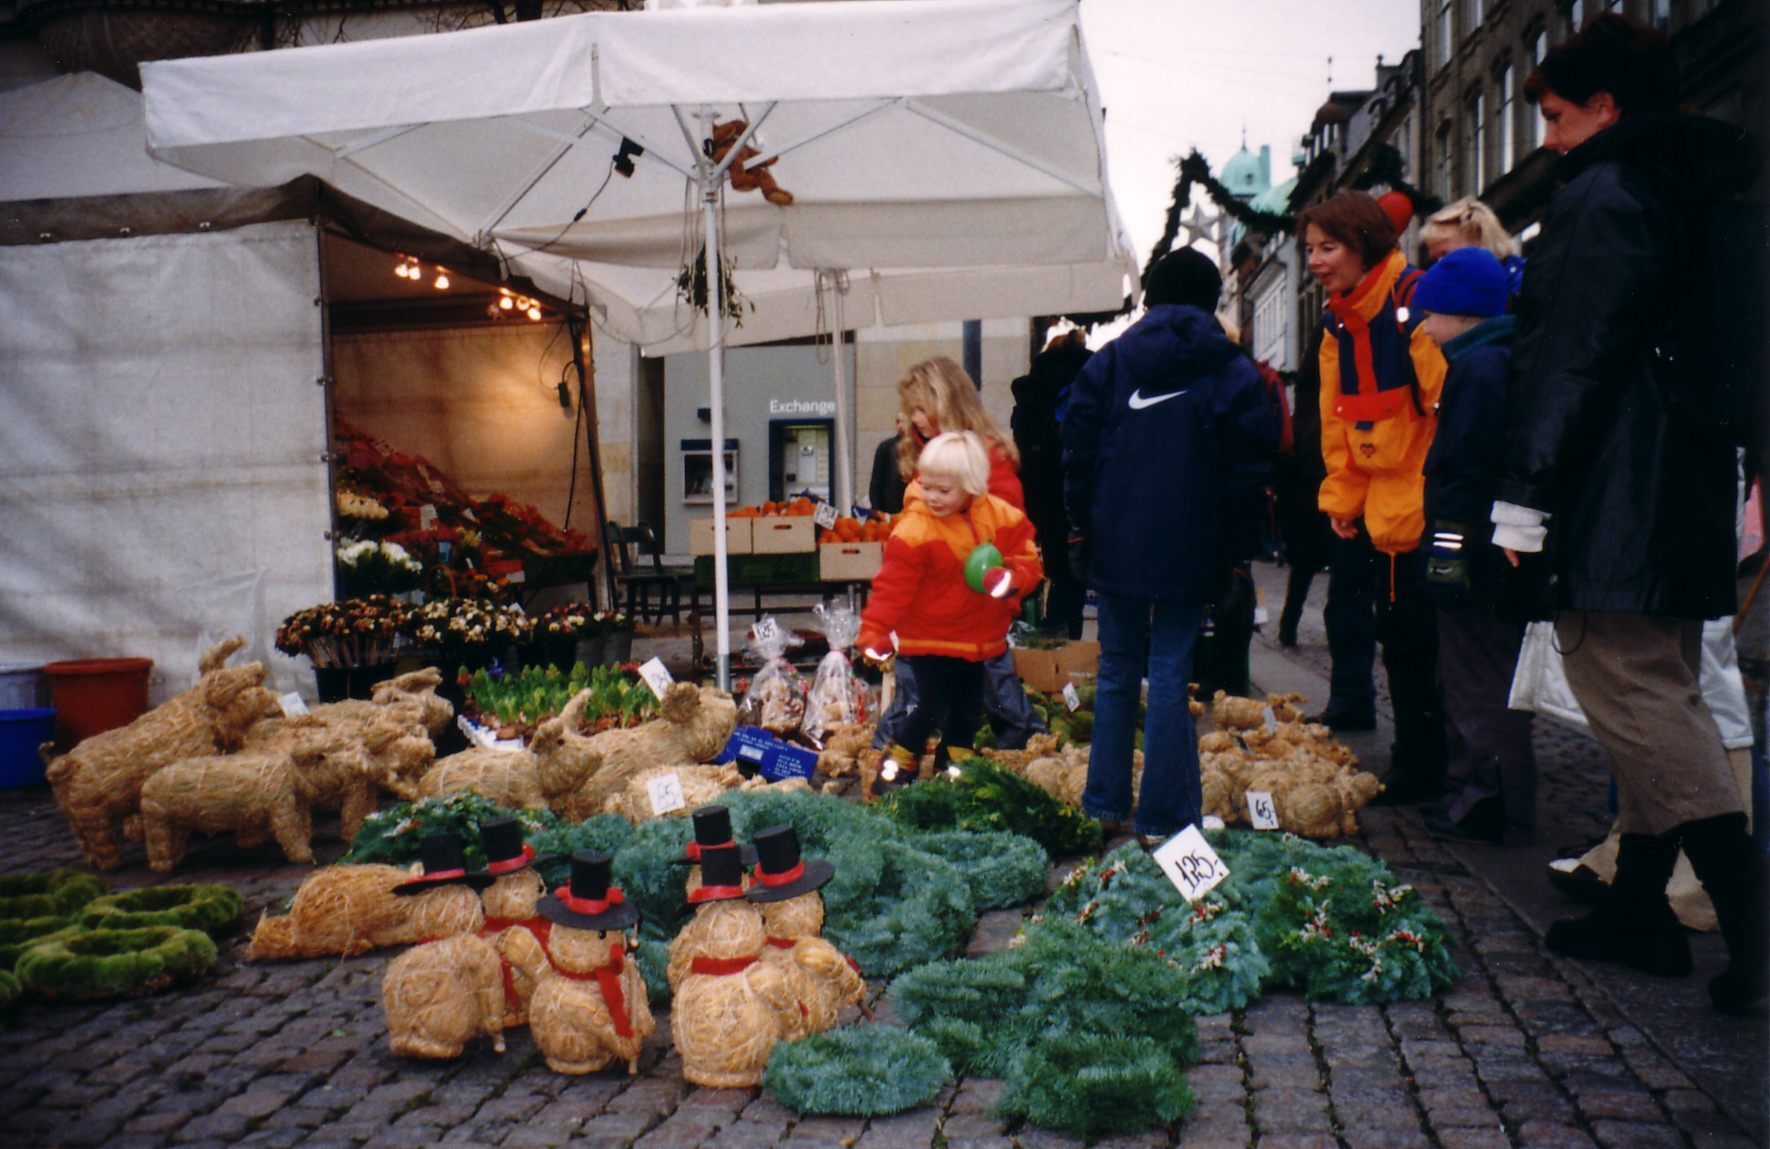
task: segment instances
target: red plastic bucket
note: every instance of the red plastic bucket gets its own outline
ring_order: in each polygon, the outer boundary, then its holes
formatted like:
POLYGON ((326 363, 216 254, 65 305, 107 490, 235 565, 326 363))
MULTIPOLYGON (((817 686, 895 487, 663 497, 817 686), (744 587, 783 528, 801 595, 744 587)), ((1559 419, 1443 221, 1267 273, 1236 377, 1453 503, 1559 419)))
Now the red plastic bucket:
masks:
POLYGON ((39 753, 39 745, 51 739, 54 726, 55 710, 42 708, 0 709, 0 789, 20 788, 44 783, 46 767, 39 753))
POLYGON ((90 736, 128 724, 147 710, 148 680, 154 661, 145 658, 71 659, 44 666, 57 715, 55 726, 57 750, 64 753, 90 736))

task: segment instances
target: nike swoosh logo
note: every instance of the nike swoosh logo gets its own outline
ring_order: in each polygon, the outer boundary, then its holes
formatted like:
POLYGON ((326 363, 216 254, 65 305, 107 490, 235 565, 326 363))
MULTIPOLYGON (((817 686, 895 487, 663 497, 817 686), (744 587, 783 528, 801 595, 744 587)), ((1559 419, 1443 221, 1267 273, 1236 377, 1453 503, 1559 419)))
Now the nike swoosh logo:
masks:
POLYGON ((1143 397, 1139 388, 1129 397, 1128 404, 1132 410, 1143 410, 1187 393, 1185 389, 1167 393, 1150 398, 1143 397))

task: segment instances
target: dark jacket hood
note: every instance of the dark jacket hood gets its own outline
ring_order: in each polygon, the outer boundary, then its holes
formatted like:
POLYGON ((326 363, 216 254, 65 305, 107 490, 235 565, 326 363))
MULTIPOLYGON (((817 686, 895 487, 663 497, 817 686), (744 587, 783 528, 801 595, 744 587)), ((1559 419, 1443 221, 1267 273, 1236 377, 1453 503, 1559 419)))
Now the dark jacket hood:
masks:
POLYGON ((1017 403, 1034 402, 1054 403, 1060 391, 1070 383, 1093 354, 1087 347, 1067 343, 1041 352, 1033 359, 1028 373, 1012 382, 1012 393, 1017 403))
POLYGON ((1710 203, 1739 194, 1749 188, 1758 175, 1760 160, 1757 144, 1744 129, 1710 118, 1674 112, 1655 112, 1629 117, 1597 134, 1563 156, 1557 170, 1563 180, 1570 180, 1596 163, 1613 161, 1650 170, 1677 195, 1699 203, 1710 203))
POLYGON ((1123 360, 1135 374, 1142 368, 1154 377, 1206 375, 1215 372, 1241 353, 1228 339, 1214 316, 1198 308, 1182 304, 1165 304, 1153 307, 1121 336, 1123 360))

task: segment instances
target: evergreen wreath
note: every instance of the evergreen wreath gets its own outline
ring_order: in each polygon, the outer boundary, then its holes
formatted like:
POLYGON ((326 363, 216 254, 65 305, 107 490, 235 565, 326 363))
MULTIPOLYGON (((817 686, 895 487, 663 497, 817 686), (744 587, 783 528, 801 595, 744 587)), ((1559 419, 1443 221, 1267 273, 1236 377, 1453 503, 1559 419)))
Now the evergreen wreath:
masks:
POLYGON ((1017 1041, 994 1039, 995 1026, 1015 1018, 1028 998, 1027 977, 1018 961, 1000 952, 977 959, 930 962, 905 972, 894 981, 890 991, 899 1021, 934 1041, 959 1074, 1004 1077, 1009 1063, 1020 1050, 1017 1041))
POLYGON ((883 1025, 853 1025, 774 1045, 762 1080, 781 1103, 801 1115, 879 1116, 899 1113, 931 1102, 952 1075, 952 1069, 934 1042, 899 1028, 883 1025))
POLYGON ((209 970, 217 960, 217 948, 208 935, 198 930, 159 926, 119 931, 91 930, 35 945, 19 958, 15 972, 23 988, 46 998, 78 1000, 108 998, 152 992, 174 982, 196 977, 209 970))
POLYGON ((1160 1043, 1149 1038, 1090 1033, 1044 1038, 1034 1043, 1010 1069, 997 1116, 1026 1119, 1040 1126, 1088 1137, 1168 1126, 1192 1112, 1196 1102, 1178 1063, 1160 1043))
POLYGON ((465 864, 469 870, 481 869, 486 865, 478 827, 483 821, 513 816, 521 820, 525 840, 531 841, 544 831, 558 829, 564 821, 548 809, 507 810, 472 791, 393 805, 368 816, 352 841, 350 850, 340 859, 340 864, 378 863, 404 867, 419 860, 419 843, 424 836, 439 833, 454 833, 462 839, 465 864))
POLYGON ((28 919, 52 916, 70 917, 89 902, 107 891, 106 881, 99 876, 75 870, 58 869, 0 877, 0 919, 28 919))
POLYGON ((647 989, 648 1003, 657 1011, 669 1006, 674 993, 667 978, 668 950, 665 943, 642 936, 634 947, 633 956, 647 989))
POLYGON ((153 886, 106 895, 87 904, 80 916, 81 924, 89 929, 117 931, 162 927, 199 930, 214 936, 236 921, 243 908, 242 898, 230 887, 220 884, 190 884, 153 886))
POLYGON ((0 970, 0 1010, 5 1008, 18 1000, 22 992, 22 987, 16 976, 8 970, 0 970))
POLYGON ((1064 803, 1033 783, 986 759, 972 756, 957 763, 957 773, 892 791, 877 806, 903 826, 923 831, 960 829, 974 831, 1006 831, 1036 840, 1052 857, 1073 856, 1098 850, 1101 843, 1101 826, 1074 806, 1064 803))
POLYGON ((1043 848, 1032 839, 1008 832, 983 832, 950 831, 918 835, 913 840, 914 847, 938 857, 956 867, 968 886, 976 909, 982 911, 1019 905, 1044 892, 1050 871, 1050 862, 1043 848))
MULTIPOLYGON (((954 950, 976 922, 977 912, 961 872, 948 862, 903 842, 888 840, 877 845, 883 864, 878 884, 865 898, 833 905, 827 896, 824 937, 852 958, 867 976, 889 976, 954 950)), ((838 874, 847 861, 835 857, 838 874)))
POLYGON ((76 924, 72 918, 45 916, 35 918, 8 920, 0 920, 0 971, 11 971, 20 956, 35 944, 79 932, 86 928, 76 924))

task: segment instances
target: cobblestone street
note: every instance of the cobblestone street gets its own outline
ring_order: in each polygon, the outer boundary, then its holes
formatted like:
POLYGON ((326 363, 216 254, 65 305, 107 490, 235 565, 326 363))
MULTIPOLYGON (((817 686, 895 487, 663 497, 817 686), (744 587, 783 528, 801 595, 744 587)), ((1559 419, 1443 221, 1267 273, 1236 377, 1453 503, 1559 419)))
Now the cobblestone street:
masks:
MULTIPOLYGON (((1312 1004, 1291 993, 1269 992, 1243 1012, 1199 1019, 1200 1063, 1189 1072, 1199 1109, 1181 1125, 1100 1144, 1208 1149, 1506 1149, 1742 1148, 1765 1144, 1765 1020, 1720 1018, 1709 1010, 1702 984, 1722 959, 1718 938, 1696 938, 1698 975, 1680 982, 1633 980, 1547 955, 1540 938, 1547 919, 1570 908, 1538 885, 1551 845, 1515 850, 1441 844, 1427 835, 1413 809, 1364 811, 1361 841, 1441 910, 1460 939, 1461 981, 1440 999, 1370 1008, 1312 1004)), ((225 939, 216 975, 196 986, 131 1001, 88 1005, 22 1004, 9 1013, 0 1065, 0 1144, 138 1148, 165 1145, 312 1147, 465 1145, 747 1149, 768 1145, 868 1149, 1041 1149, 1081 1142, 1032 1127, 1007 1127, 989 1115, 1000 1082, 970 1078, 947 1088, 936 1105, 888 1119, 799 1119, 758 1090, 701 1090, 683 1083, 663 1016, 636 1078, 611 1072, 574 1079, 548 1072, 525 1031, 514 1031, 502 1056, 481 1045, 456 1062, 410 1062, 388 1052, 379 997, 389 950, 355 959, 246 964, 243 931, 225 939)), ((1602 767, 1589 739, 1539 723, 1545 844, 1595 835, 1605 824, 1602 767)), ((79 865, 79 856, 45 788, 0 795, 0 872, 79 865)), ((199 844, 177 881, 229 881, 246 898, 247 923, 291 894, 308 869, 272 862, 273 853, 199 844)), ((1326 685, 1319 610, 1310 612, 1297 650, 1280 652, 1269 634, 1256 638, 1255 677, 1260 686, 1326 685)), ((1023 912, 987 914, 969 942, 974 954, 1005 946, 1023 912)), ((113 886, 146 885, 152 877, 135 849, 113 886)), ((1275 615, 1283 573, 1264 569, 1261 588, 1275 615)), ((1385 765, 1373 746, 1357 746, 1369 767, 1385 765)), ((336 840, 316 843, 323 861, 341 852, 336 840)), ((881 1016, 890 1016, 882 982, 873 984, 881 1016)))

